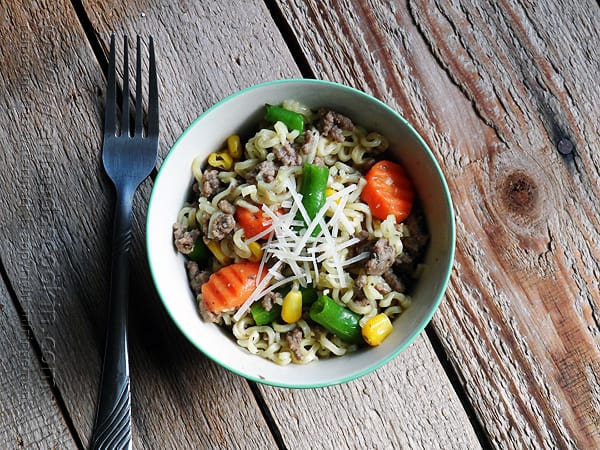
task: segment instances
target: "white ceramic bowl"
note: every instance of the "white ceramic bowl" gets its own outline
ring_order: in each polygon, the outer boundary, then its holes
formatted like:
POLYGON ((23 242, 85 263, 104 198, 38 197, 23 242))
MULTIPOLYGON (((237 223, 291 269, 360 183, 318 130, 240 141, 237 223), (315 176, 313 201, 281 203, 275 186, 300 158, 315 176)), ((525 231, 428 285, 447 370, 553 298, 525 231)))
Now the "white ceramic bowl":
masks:
POLYGON ((409 345, 424 328, 438 307, 447 285, 453 261, 455 238, 454 220, 450 195, 440 168, 426 144, 401 116, 383 103, 360 91, 335 83, 313 80, 282 80, 250 87, 219 102, 197 118, 175 143, 164 161, 156 179, 150 201, 147 219, 147 250, 151 272, 158 292, 169 314, 186 337, 207 356, 234 373, 255 381, 278 386, 294 388, 320 387, 346 382, 366 374, 390 361, 409 345), (212 323, 204 322, 198 314, 195 300, 188 284, 183 256, 175 251, 172 239, 172 226, 192 186, 191 162, 198 155, 206 155, 220 148, 228 136, 235 133, 244 135, 256 130, 266 103, 278 104, 287 99, 296 99, 314 109, 325 107, 338 111, 370 130, 379 131, 388 138, 393 156, 406 167, 414 183, 423 206, 431 237, 425 261, 426 267, 412 294, 413 303, 394 323, 394 332, 378 347, 364 349, 352 354, 317 361, 304 365, 281 366, 248 352, 237 345, 229 332, 212 323))

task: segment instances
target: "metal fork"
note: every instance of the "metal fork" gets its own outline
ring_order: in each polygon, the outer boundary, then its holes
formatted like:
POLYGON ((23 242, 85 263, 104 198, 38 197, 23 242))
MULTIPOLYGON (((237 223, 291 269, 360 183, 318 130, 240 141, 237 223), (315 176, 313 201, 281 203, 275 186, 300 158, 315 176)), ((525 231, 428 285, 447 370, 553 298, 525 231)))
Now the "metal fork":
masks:
POLYGON ((117 135, 117 96, 115 62, 115 37, 114 32, 111 37, 105 116, 102 159, 105 170, 115 186, 116 196, 112 251, 111 282, 105 349, 97 408, 91 448, 96 449, 111 449, 131 448, 131 405, 127 331, 129 266, 129 256, 131 241, 132 204, 135 191, 141 182, 150 174, 156 163, 159 138, 159 116, 157 76, 153 40, 149 38, 149 74, 147 131, 144 135, 142 90, 140 35, 137 36, 137 47, 135 109, 135 129, 130 132, 130 124, 127 35, 124 39, 123 86, 121 132, 117 135))

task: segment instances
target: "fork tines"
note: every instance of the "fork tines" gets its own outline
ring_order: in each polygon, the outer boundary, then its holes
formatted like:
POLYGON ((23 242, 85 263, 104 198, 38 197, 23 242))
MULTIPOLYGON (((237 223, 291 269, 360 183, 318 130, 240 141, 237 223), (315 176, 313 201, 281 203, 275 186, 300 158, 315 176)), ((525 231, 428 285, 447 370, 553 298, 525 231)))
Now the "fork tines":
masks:
MULTIPOLYGON (((104 135, 117 135, 117 93, 115 63, 116 56, 115 45, 115 35, 111 35, 108 71, 108 82, 106 102, 104 135)), ((156 64, 153 37, 149 36, 149 77, 147 126, 146 137, 158 137, 158 128, 159 118, 158 95, 156 64)), ((121 135, 127 133, 131 135, 130 116, 129 68, 128 45, 128 38, 125 34, 124 39, 123 74, 123 78, 120 131, 121 135)), ((136 85, 135 102, 135 122, 133 136, 142 137, 144 127, 142 97, 141 37, 137 34, 136 45, 136 70, 135 81, 136 85)))

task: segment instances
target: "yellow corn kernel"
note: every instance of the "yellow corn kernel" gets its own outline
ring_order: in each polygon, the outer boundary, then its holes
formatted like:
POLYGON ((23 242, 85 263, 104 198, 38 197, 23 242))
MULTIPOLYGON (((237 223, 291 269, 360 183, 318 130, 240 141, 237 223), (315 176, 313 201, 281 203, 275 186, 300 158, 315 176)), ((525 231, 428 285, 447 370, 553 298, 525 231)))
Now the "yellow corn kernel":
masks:
POLYGON ((227 264, 232 261, 228 256, 224 254, 221 248, 220 242, 212 240, 206 240, 205 242, 207 246, 219 263, 223 265, 227 264))
POLYGON ((252 242, 248 244, 248 247, 251 253, 250 257, 248 258, 250 261, 257 262, 261 260, 263 255, 263 251, 261 245, 257 242, 252 242))
POLYGON ((367 343, 372 346, 379 346, 393 330, 393 326, 388 316, 383 313, 381 313, 369 319, 362 328, 362 336, 367 343))
POLYGON ((233 161, 231 156, 226 152, 212 152, 208 157, 208 164, 215 168, 220 168, 226 170, 230 170, 233 165, 233 161))
MULTIPOLYGON (((326 188, 325 192, 325 196, 328 197, 337 193, 337 192, 335 189, 331 188, 326 188)), ((335 203, 339 204, 340 202, 340 198, 339 198, 335 200, 335 203)))
POLYGON ((237 135, 230 135, 227 140, 227 146, 229 155, 234 159, 240 159, 242 155, 242 147, 240 137, 237 135))
POLYGON ((298 322, 302 316, 302 293, 298 290, 291 290, 284 298, 282 304, 281 316, 282 320, 289 324, 298 322))

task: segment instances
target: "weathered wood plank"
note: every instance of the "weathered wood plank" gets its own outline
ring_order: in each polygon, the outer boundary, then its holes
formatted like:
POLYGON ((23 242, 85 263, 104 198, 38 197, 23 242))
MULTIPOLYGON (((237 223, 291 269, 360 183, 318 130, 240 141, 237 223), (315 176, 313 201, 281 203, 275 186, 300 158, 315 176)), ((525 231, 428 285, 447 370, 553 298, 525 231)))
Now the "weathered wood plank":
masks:
MULTIPOLYGON (((130 4, 115 7, 85 4, 96 32, 106 35, 113 29, 134 30, 142 26, 157 37, 160 46, 163 95, 172 106, 171 110, 163 108, 163 123, 167 127, 166 140, 172 141, 194 115, 224 95, 253 83, 279 78, 298 77, 300 73, 283 40, 272 32, 275 28, 264 5, 259 2, 238 4, 230 1, 225 7, 218 3, 200 6, 185 3, 176 7, 159 2, 142 6, 130 4), (200 20, 205 15, 211 17, 210 24, 200 20), (173 25, 167 31, 162 25, 165 21, 173 25), (238 18, 233 22, 227 19, 232 13, 238 18), (170 36, 182 36, 175 43, 170 36), (233 26, 235 32, 233 41, 230 30, 233 26), (204 91, 207 85, 211 86, 211 92, 204 91)), ((360 420, 386 425, 396 421, 404 424, 403 429, 421 430, 419 435, 425 443, 435 435, 439 448, 479 447, 471 426, 440 364, 436 359, 427 340, 421 338, 393 364, 370 377, 368 381, 330 390, 330 404, 335 405, 335 411, 330 411, 339 421, 349 424, 360 420), (366 395, 384 395, 382 386, 396 386, 398 393, 389 404, 378 403, 369 411, 357 399, 364 400, 366 395), (421 394, 430 396, 425 404, 420 398, 421 394), (372 419, 374 413, 383 416, 379 421, 372 419), (414 415, 415 410, 423 411, 423 416, 414 415), (402 402, 410 402, 411 407, 405 408, 402 402)), ((324 423, 323 416, 311 414, 306 405, 323 404, 322 390, 295 392, 261 386, 260 390, 273 413, 285 444, 293 448, 328 445, 334 422, 324 423), (299 422, 288 422, 287 402, 305 412, 294 412, 299 422), (301 439, 309 430, 311 435, 310 443, 301 439)), ((416 446, 415 436, 400 430, 393 431, 388 442, 382 437, 379 428, 363 429, 361 438, 368 447, 377 447, 380 443, 416 446)))
POLYGON ((439 362, 428 340, 419 337, 411 346, 386 366, 366 376, 344 385, 308 391, 286 390, 261 386, 261 391, 279 428, 285 432, 283 438, 289 448, 300 449, 332 448, 339 449, 369 448, 378 449, 476 449, 481 447, 465 413, 453 389, 444 378, 439 367, 439 362))
POLYGON ((0 447, 5 448, 54 448, 73 449, 77 448, 76 442, 70 433, 52 392, 51 386, 52 380, 44 371, 32 346, 27 326, 27 317, 20 317, 3 282, 0 282, 0 346, 2 353, 0 360, 0 377, 2 384, 0 391, 0 447))
MULTIPOLYGON (((2 110, 9 112, 0 116, 0 136, 3 142, 1 183, 6 187, 0 200, 1 209, 0 252, 6 270, 31 326, 81 442, 87 447, 92 425, 99 378, 108 291, 109 256, 113 189, 101 168, 100 157, 104 78, 70 2, 62 1, 50 6, 43 2, 31 1, 18 3, 4 2, 0 7, 2 43, 0 85, 2 110)), ((247 383, 203 358, 170 324, 150 285, 143 249, 143 224, 149 189, 147 184, 135 204, 133 284, 131 312, 131 356, 134 448, 236 448, 242 436, 262 449, 276 446, 247 383)), ((174 60, 169 73, 169 53, 176 56, 179 43, 155 34, 159 41, 160 63, 163 92, 163 156, 171 136, 198 111, 197 101, 189 88, 189 103, 183 105, 181 95, 167 80, 174 79, 187 60, 174 60), (171 113, 182 108, 186 113, 177 117, 171 113)), ((195 25, 210 26, 206 21, 240 24, 241 18, 228 10, 227 15, 193 18, 195 25)), ((216 80, 206 76, 198 80, 212 97, 225 94, 207 87, 216 80)), ((146 18, 157 20, 155 31, 166 17, 148 12, 146 18)), ((248 26, 263 20, 243 14, 248 26)), ((37 409, 23 409, 22 414, 35 413, 37 409)), ((235 88, 244 83, 242 71, 235 88)), ((34 429, 26 441, 37 439, 34 429)))
MULTIPOLYGON (((157 43, 157 57, 160 63, 161 125, 161 156, 163 157, 180 134, 199 114, 226 96, 256 83, 300 75, 286 45, 278 33, 272 33, 276 28, 266 7, 261 1, 244 2, 236 0, 225 3, 180 1, 176 5, 171 2, 156 0, 141 3, 132 1, 115 4, 91 0, 86 0, 82 2, 96 33, 104 43, 105 49, 111 32, 133 36, 138 32, 144 35, 153 35, 157 43)), ((122 53, 122 48, 117 47, 118 58, 122 53)))
MULTIPOLYGON (((562 2, 534 6, 515 1, 490 11, 467 2, 459 9, 414 7, 416 20, 442 64, 450 73, 456 73, 456 61, 470 54, 461 65, 476 69, 477 81, 470 69, 456 82, 497 136, 499 153, 472 167, 477 193, 489 206, 474 209, 472 218, 482 223, 486 242, 476 253, 472 247, 464 250, 470 261, 462 289, 479 284, 472 270, 487 277, 486 289, 468 299, 468 315, 455 314, 459 331, 474 312, 481 320, 477 324, 492 340, 473 343, 476 352, 492 361, 488 369, 468 365, 468 380, 476 385, 487 379, 489 386, 505 392, 501 399, 490 388, 480 409, 495 438, 517 445, 593 448, 600 446, 600 386, 596 375, 600 370, 599 272, 600 178, 597 167, 600 162, 600 87, 597 80, 600 69, 600 58, 598 54, 600 10, 596 2, 581 2, 575 8, 562 2), (461 42, 450 58, 446 43, 450 40, 461 42), (480 259, 481 250, 496 253, 493 262, 480 259), (485 405, 499 400, 503 408, 489 409, 485 405), (574 152, 563 157, 559 151, 571 145, 574 152), (497 30, 494 37, 483 31, 490 26, 497 30), (490 50, 498 57, 485 59, 490 50)), ((447 340, 449 348, 465 339, 453 326, 447 340)))
POLYGON ((448 296, 433 322, 492 442, 502 448, 600 447, 600 387, 596 374, 600 371, 599 330, 599 176, 600 94, 597 80, 600 10, 594 1, 572 5, 556 0, 542 5, 511 1, 485 6, 477 2, 391 2, 383 1, 279 2, 313 70, 319 77, 343 81, 371 92, 401 111, 429 141, 448 178, 457 211, 458 240, 456 266, 448 296), (573 149, 564 157, 559 151, 573 149))

